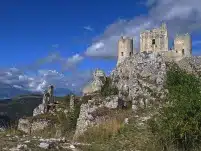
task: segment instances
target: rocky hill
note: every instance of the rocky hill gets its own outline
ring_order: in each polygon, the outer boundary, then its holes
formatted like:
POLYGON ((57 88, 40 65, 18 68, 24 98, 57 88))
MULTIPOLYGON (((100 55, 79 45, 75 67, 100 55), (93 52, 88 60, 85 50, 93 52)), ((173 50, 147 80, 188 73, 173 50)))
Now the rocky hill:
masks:
POLYGON ((11 140, 9 146, 3 143, 0 147, 5 149, 28 150, 81 150, 108 151, 112 150, 125 151, 135 150, 142 151, 159 151, 164 150, 169 151, 190 150, 201 142, 197 141, 197 138, 201 138, 201 130, 198 125, 201 125, 200 120, 201 103, 199 103, 201 98, 201 85, 200 80, 201 58, 197 57, 185 58, 178 62, 174 62, 170 61, 162 55, 154 53, 137 53, 120 64, 114 69, 109 77, 106 77, 103 71, 99 70, 94 72, 94 78, 84 89, 84 96, 80 97, 76 96, 67 96, 52 103, 48 103, 48 99, 49 95, 44 94, 43 99, 43 103, 38 106, 37 111, 37 115, 28 115, 20 119, 18 125, 18 129, 7 131, 0 135, 6 140, 11 140), (47 106, 48 110, 44 110, 47 106))

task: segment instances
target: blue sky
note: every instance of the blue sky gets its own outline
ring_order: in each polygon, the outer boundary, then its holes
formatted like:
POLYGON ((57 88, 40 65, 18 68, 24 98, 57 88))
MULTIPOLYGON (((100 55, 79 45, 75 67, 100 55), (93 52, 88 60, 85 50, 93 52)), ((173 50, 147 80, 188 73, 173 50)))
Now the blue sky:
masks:
POLYGON ((131 0, 124 4, 120 1, 100 1, 88 0, 84 1, 80 0, 50 0, 46 1, 36 0, 32 1, 22 0, 17 1, 13 0, 7 0, 9 1, 2 2, 0 8, 1 13, 0 17, 1 23, 0 30, 1 36, 0 47, 2 58, 1 66, 5 66, 30 64, 38 59, 46 56, 53 51, 52 45, 59 44, 58 50, 64 56, 69 57, 77 52, 81 53, 91 44, 91 40, 96 36, 104 32, 105 27, 120 18, 130 18, 134 15, 140 15, 141 12, 146 12, 145 8, 133 9, 133 5, 137 5, 131 0), (93 32, 84 28, 87 27, 93 28, 93 32), (130 11, 125 11, 127 9, 130 11))
POLYGON ((8 0, 0 3, 0 50, 1 54, 0 65, 1 73, 3 81, 21 87, 41 90, 50 83, 52 83, 59 87, 80 88, 89 80, 91 71, 96 68, 100 68, 108 72, 115 68, 116 60, 115 56, 117 51, 116 47, 117 41, 120 35, 130 36, 135 38, 135 46, 137 50, 139 42, 138 38, 140 31, 159 26, 163 21, 167 23, 169 32, 170 42, 177 32, 182 33, 188 32, 192 33, 193 41, 193 53, 197 55, 200 54, 201 34, 201 10, 199 7, 201 4, 201 0, 179 0, 175 1, 171 0, 127 0, 126 2, 121 0, 104 0, 100 1, 90 0, 30 0, 8 0), (8 75, 2 73, 10 73, 8 75))

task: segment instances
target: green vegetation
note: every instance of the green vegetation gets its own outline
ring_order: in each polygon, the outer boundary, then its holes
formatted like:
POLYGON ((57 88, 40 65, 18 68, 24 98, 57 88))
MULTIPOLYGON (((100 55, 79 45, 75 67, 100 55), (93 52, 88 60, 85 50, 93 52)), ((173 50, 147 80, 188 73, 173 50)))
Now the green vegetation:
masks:
MULTIPOLYGON (((110 150, 120 151, 124 150, 129 151, 133 150, 146 151, 197 151, 201 150, 200 145, 201 147, 201 83, 200 78, 181 70, 177 65, 173 64, 167 72, 167 76, 165 88, 168 89, 168 93, 164 101, 163 107, 159 108, 155 106, 146 109, 142 109, 137 113, 139 117, 147 117, 154 113, 157 113, 147 121, 143 121, 135 117, 136 113, 133 113, 130 108, 124 110, 120 109, 112 110, 102 107, 92 113, 93 117, 104 117, 106 121, 97 126, 91 127, 81 136, 78 139, 78 141, 93 144, 90 146, 85 146, 82 150, 93 151, 112 151, 110 150), (129 117, 129 123, 124 125, 124 119, 129 117)), ((81 102, 79 97, 75 97, 75 109, 67 114, 63 112, 56 112, 56 116, 42 115, 34 118, 50 118, 55 123, 60 126, 59 128, 51 127, 46 130, 52 134, 57 132, 54 130, 61 130, 61 134, 68 137, 72 135, 76 127, 77 119, 79 115, 81 103, 84 103, 93 96, 84 96, 81 102)), ((101 94, 103 97, 111 95, 118 94, 117 88, 112 86, 112 82, 110 78, 107 78, 106 82, 102 89, 101 94)), ((59 107, 63 109, 69 109, 70 95, 60 99, 59 107)), ((153 90, 148 89, 150 93, 153 90)))
POLYGON ((118 93, 118 89, 114 86, 112 85, 112 81, 110 77, 106 77, 106 81, 104 85, 101 90, 101 95, 104 96, 117 95, 118 93))
POLYGON ((161 110, 159 118, 157 116, 154 123, 152 120, 152 129, 155 134, 161 139, 159 139, 165 148, 171 144, 173 144, 177 149, 184 150, 192 150, 200 146, 201 140, 201 83, 199 78, 182 70, 175 65, 170 67, 170 69, 167 74, 167 81, 166 86, 169 91, 167 98, 168 105, 161 110))
POLYGON ((105 108, 101 108, 97 111, 94 111, 97 113, 92 113, 93 117, 94 115, 100 116, 98 117, 104 116, 105 122, 103 122, 99 125, 97 126, 93 126, 87 129, 87 130, 83 135, 78 138, 79 141, 89 143, 95 143, 96 145, 100 144, 104 144, 117 134, 120 129, 124 126, 124 119, 132 114, 131 110, 110 110, 105 108))
MULTIPOLYGON (((145 123, 145 125, 141 126, 138 125, 139 121, 135 119, 133 115, 129 113, 128 117, 130 117, 129 124, 123 125, 117 122, 108 122, 101 125, 97 127, 93 127, 86 132, 82 138, 82 139, 93 144, 90 148, 85 148, 85 150, 98 151, 100 150, 105 151, 114 150, 118 151, 123 150, 134 150, 132 149, 143 151, 197 151, 201 150, 200 146, 201 144, 201 82, 199 78, 194 75, 182 70, 174 64, 175 65, 170 66, 167 74, 166 87, 169 92, 165 100, 163 109, 158 109, 158 113, 145 123)), ((153 107, 152 111, 149 109, 148 115, 156 111, 153 107)), ((113 117, 110 121, 116 121, 113 117)))

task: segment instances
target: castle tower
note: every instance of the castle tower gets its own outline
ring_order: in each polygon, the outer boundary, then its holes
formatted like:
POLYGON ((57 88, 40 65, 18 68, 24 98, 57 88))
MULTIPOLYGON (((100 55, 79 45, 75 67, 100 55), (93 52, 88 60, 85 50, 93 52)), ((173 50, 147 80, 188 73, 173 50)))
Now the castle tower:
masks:
POLYGON ((133 55, 133 39, 131 38, 121 36, 120 40, 118 42, 118 58, 117 65, 127 58, 133 55))
POLYGON ((190 57, 192 54, 192 40, 190 34, 186 33, 188 34, 182 35, 177 35, 175 39, 174 40, 174 51, 184 57, 190 57))
POLYGON ((161 27, 150 30, 147 30, 140 33, 140 52, 145 52, 143 51, 149 52, 153 52, 168 51, 168 34, 167 27, 165 23, 164 22, 161 26, 161 27))

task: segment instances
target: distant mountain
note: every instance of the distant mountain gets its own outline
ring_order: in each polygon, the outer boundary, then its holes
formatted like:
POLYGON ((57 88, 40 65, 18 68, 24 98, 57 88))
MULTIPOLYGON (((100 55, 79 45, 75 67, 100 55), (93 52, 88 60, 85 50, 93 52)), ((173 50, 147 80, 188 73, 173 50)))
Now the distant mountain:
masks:
POLYGON ((65 96, 70 94, 74 94, 72 93, 74 92, 66 88, 56 88, 54 92, 54 95, 57 96, 65 96))
MULTIPOLYGON (((32 116, 33 111, 41 102, 42 104, 42 99, 43 95, 42 92, 35 92, 16 87, 8 84, 0 83, 0 128, 3 127, 8 126, 10 122, 16 121, 18 119, 24 116, 32 116)), ((64 98, 60 96, 64 96, 65 96, 72 93, 73 92, 66 88, 56 88, 54 91, 54 95, 55 95, 57 100, 60 97, 60 99, 64 98)))
POLYGON ((26 90, 22 89, 14 87, 14 86, 8 84, 0 83, 0 99, 11 98, 18 95, 26 94, 30 94, 33 92, 26 90))
MULTIPOLYGON (((35 92, 24 89, 18 88, 8 84, 0 83, 0 99, 9 99, 15 97, 15 96, 24 95, 26 94, 27 95, 34 93, 35 94, 40 94, 43 92, 35 92)), ((66 96, 64 95, 72 94, 73 92, 67 88, 55 88, 55 90, 54 95, 57 96, 66 96)))
POLYGON ((4 115, 8 116, 11 120, 15 120, 24 116, 32 116, 32 113, 35 107, 37 107, 42 101, 42 95, 35 94, 32 94, 28 95, 22 95, 12 98, 13 99, 0 100, 0 115, 4 115))

